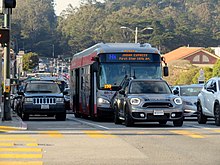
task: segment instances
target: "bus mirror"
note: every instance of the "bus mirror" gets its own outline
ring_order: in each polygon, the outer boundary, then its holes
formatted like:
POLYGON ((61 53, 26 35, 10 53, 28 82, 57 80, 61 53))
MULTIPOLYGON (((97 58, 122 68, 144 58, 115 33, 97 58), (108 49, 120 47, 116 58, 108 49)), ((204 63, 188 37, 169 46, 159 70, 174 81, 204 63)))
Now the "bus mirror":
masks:
POLYGON ((163 74, 164 76, 168 76, 169 74, 168 68, 169 67, 165 66, 163 68, 163 74))
POLYGON ((98 72, 99 68, 98 62, 94 62, 96 63, 93 63, 92 68, 93 72, 98 72))

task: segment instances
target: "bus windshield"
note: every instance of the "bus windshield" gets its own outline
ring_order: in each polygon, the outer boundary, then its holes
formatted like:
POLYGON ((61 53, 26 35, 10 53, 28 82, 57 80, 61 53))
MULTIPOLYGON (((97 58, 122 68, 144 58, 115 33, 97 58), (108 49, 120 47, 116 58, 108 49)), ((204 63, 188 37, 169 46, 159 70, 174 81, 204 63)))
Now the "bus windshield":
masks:
POLYGON ((100 84, 100 89, 104 89, 105 85, 108 84, 118 86, 126 75, 130 76, 134 76, 139 79, 144 79, 149 78, 153 79, 157 78, 161 78, 161 76, 162 76, 160 63, 152 63, 154 64, 146 63, 148 64, 144 63, 101 63, 100 68, 99 76, 100 84))

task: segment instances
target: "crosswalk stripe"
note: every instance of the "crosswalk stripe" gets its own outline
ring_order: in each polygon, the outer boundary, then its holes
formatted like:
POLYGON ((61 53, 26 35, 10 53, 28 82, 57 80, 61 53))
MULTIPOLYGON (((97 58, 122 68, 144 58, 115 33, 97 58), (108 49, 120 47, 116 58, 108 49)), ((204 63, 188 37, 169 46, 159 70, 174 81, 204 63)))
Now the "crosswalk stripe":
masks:
POLYGON ((0 152, 40 152, 43 150, 40 148, 0 148, 0 152))
POLYGON ((35 146, 39 146, 38 145, 37 143, 27 143, 26 146, 33 146, 31 147, 35 146))
POLYGON ((170 132, 181 135, 187 136, 193 138, 204 138, 204 136, 200 134, 188 131, 182 130, 176 130, 174 131, 170 131, 170 132))
POLYGON ((2 161, 1 160, 0 165, 43 165, 43 162, 41 161, 29 161, 21 162, 15 161, 17 162, 11 161, 2 161))
POLYGON ((113 138, 117 136, 115 136, 104 132, 98 131, 82 131, 90 137, 93 138, 113 138))
POLYGON ((1 138, 0 136, 0 141, 36 141, 36 139, 26 138, 1 138))
POLYGON ((0 158, 16 158, 14 159, 22 158, 26 158, 24 159, 29 158, 42 158, 42 154, 0 154, 0 158))
POLYGON ((8 146, 6 147, 13 146, 14 146, 14 143, 0 143, 0 147, 5 147, 8 146))

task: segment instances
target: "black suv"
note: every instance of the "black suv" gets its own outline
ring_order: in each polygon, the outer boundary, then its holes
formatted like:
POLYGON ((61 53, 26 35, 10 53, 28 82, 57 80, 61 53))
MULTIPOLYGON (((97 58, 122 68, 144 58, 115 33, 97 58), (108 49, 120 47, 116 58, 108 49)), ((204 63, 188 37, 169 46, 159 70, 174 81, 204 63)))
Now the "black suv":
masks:
POLYGON ((165 124, 169 121, 173 121, 174 126, 182 126, 183 122, 183 117, 182 100, 180 97, 173 94, 167 82, 161 79, 126 79, 122 84, 122 89, 117 92, 113 98, 112 105, 114 109, 114 121, 116 125, 122 123, 122 120, 125 120, 125 126, 133 126, 134 122, 141 121, 147 121, 158 122, 161 124, 165 124))
POLYGON ((25 84, 24 91, 22 92, 18 92, 18 96, 16 97, 20 97, 20 101, 17 106, 16 110, 18 114, 23 120, 27 120, 29 119, 29 115, 33 115, 37 114, 42 115, 55 116, 57 120, 65 120, 66 118, 66 113, 64 101, 64 96, 65 92, 63 93, 62 93, 57 83, 50 81, 30 81, 25 84))

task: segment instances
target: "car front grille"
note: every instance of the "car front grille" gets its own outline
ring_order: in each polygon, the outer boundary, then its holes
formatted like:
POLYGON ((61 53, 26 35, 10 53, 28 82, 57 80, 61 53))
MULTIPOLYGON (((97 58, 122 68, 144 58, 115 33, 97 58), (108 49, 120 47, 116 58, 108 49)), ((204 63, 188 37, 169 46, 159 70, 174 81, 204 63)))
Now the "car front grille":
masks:
POLYGON ((170 108, 174 106, 170 103, 162 102, 148 102, 150 103, 146 103, 142 106, 144 107, 149 108, 170 108))
POLYGON ((48 97, 44 97, 46 98, 33 98, 33 104, 56 104, 56 98, 48 97))

